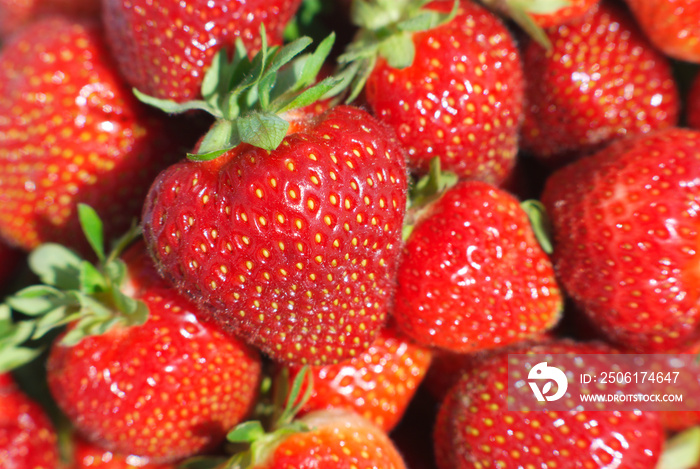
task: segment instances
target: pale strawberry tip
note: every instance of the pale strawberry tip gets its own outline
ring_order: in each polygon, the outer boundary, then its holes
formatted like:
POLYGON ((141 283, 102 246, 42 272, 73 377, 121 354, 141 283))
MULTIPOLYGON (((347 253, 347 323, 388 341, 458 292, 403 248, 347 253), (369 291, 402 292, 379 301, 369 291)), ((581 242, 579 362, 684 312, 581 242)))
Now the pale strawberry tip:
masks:
POLYGON ((145 103, 172 114, 196 110, 204 111, 216 117, 217 121, 201 141, 196 152, 188 154, 189 159, 199 161, 213 160, 243 142, 270 151, 277 148, 289 131, 290 123, 282 116, 289 111, 310 105, 322 99, 329 99, 343 91, 343 78, 331 76, 316 83, 317 77, 333 46, 335 35, 331 34, 323 40, 313 52, 301 55, 313 41, 307 37, 302 37, 284 46, 268 47, 264 26, 261 26, 262 49, 251 60, 242 41, 238 40, 230 60, 227 51, 221 50, 215 55, 211 66, 206 73, 202 84, 201 93, 204 99, 182 103, 148 96, 135 89, 134 92, 138 99, 145 103))

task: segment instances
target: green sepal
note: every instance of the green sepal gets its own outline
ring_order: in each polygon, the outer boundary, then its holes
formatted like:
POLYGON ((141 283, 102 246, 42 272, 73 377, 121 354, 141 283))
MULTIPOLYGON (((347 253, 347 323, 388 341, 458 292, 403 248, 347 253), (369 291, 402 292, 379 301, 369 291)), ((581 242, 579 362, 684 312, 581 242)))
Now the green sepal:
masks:
POLYGON ((103 226, 102 222, 94 209, 88 205, 81 203, 77 207, 80 224, 85 237, 96 254, 100 262, 104 262, 105 258, 104 245, 103 226))
POLYGON ((179 103, 172 100, 157 98, 145 94, 141 92, 136 88, 132 88, 132 91, 138 100, 169 114, 179 114, 193 110, 203 110, 217 117, 218 117, 218 110, 209 105, 207 102, 199 100, 184 102, 186 103, 179 103))
POLYGON ((379 54, 386 59, 388 64, 394 68, 400 69, 408 67, 413 63, 415 55, 415 47, 410 33, 406 32, 400 32, 390 36, 380 43, 378 50, 379 54))
POLYGON ((571 6, 572 2, 571 0, 505 0, 509 8, 517 8, 532 14, 552 14, 564 8, 571 6))
POLYGON ((289 127, 289 122, 280 117, 276 114, 272 113, 253 112, 244 116, 238 118, 235 122, 241 141, 266 150, 271 151, 277 148, 286 135, 289 127))
POLYGON ((449 13, 444 13, 432 10, 421 10, 416 14, 398 23, 396 27, 399 31, 414 32, 426 31, 437 27, 450 21, 456 17, 459 9, 459 1, 455 0, 453 3, 453 7, 449 13))
POLYGON ((31 317, 37 317, 42 316, 54 309, 65 306, 76 305, 72 297, 61 290, 48 285, 37 285, 25 288, 6 298, 7 305, 21 313, 31 317))
POLYGON ((81 291, 87 294, 93 294, 103 292, 107 289, 107 281, 103 274, 92 264, 86 260, 81 263, 80 277, 81 291))
POLYGON ((656 469, 692 469, 696 467, 700 461, 700 427, 693 427, 674 436, 667 441, 665 447, 660 456, 656 469))
POLYGON ((15 347, 9 347, 5 348, 0 345, 0 373, 8 372, 26 364, 32 361, 43 352, 43 348, 15 347))
POLYGON ((204 137, 198 149, 198 153, 187 155, 190 160, 197 161, 207 161, 215 158, 238 145, 241 140, 238 128, 233 121, 227 120, 218 120, 204 137))
POLYGON ((535 236, 543 251, 548 254, 552 254, 554 250, 552 240, 552 231, 551 222, 544 206, 540 201, 531 199, 521 202, 521 208, 524 210, 528 217, 535 236))
POLYGON ((251 443, 260 438, 266 433, 260 421, 249 421, 240 424, 228 433, 226 438, 229 442, 236 443, 251 443))
POLYGON ((28 263, 30 268, 39 278, 44 284, 51 285, 63 290, 71 290, 80 288, 80 271, 82 260, 76 253, 61 245, 53 243, 47 243, 38 247, 29 254, 28 259, 28 263))
POLYGON ((149 312, 148 308, 144 302, 133 298, 123 293, 117 285, 112 285, 112 296, 116 309, 122 313, 125 321, 125 325, 130 326, 142 325, 145 324, 149 316, 149 312))
POLYGON ((509 15, 533 40, 539 44, 546 50, 551 50, 552 46, 551 42, 545 32, 528 13, 520 9, 515 8, 510 10, 509 15))

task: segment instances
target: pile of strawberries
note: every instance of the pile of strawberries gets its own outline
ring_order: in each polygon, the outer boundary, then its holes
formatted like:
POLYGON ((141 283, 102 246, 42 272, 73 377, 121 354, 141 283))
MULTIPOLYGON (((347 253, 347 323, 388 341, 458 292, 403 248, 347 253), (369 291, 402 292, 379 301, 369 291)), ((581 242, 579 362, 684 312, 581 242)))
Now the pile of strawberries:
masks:
POLYGON ((544 468, 691 469, 700 465, 700 412, 515 412, 507 409, 508 353, 700 353, 700 41, 700 0, 0 0, 0 357, 0 467, 11 469, 101 468, 418 469, 544 468))

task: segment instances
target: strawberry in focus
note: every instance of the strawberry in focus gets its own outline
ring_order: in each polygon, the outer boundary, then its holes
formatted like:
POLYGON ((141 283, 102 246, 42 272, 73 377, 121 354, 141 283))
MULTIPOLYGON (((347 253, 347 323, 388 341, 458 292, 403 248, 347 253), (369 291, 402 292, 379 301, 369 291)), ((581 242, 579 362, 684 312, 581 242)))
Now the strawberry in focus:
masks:
POLYGON ((649 135, 617 141, 596 154, 580 160, 556 172, 547 181, 541 198, 551 218, 555 245, 554 260, 558 277, 564 288, 597 327, 609 338, 631 350, 644 351, 665 351, 681 345, 693 335, 698 327, 700 279, 698 244, 700 237, 700 188, 696 182, 700 176, 700 132, 681 129, 670 129, 649 135))
MULTIPOLYGON (((300 415, 316 410, 343 408, 354 411, 386 432, 390 432, 401 419, 430 365, 432 353, 429 349, 420 346, 401 336, 393 326, 382 330, 372 345, 356 357, 333 365, 310 367, 309 371, 313 374, 313 389, 309 399, 300 410, 300 415)), ((290 382, 295 378, 298 368, 289 378, 290 382)))
POLYGON ((700 1, 696 0, 625 0, 635 18, 650 41, 660 50, 669 56, 689 62, 700 63, 700 1))
POLYGON ((547 29, 546 33, 553 46, 550 51, 533 42, 527 45, 523 54, 526 85, 521 147, 551 166, 558 166, 581 155, 594 151, 615 139, 673 126, 678 122, 680 103, 669 61, 651 45, 634 23, 628 12, 608 2, 596 6, 582 21, 570 25, 547 29))
POLYGON ((217 51, 233 47, 237 38, 241 39, 249 51, 256 52, 261 48, 260 25, 264 26, 269 44, 280 44, 283 38, 282 34, 286 25, 299 7, 301 0, 156 0, 104 0, 103 21, 108 41, 120 69, 130 85, 149 95, 181 102, 200 98, 199 92, 203 78, 217 51))
POLYGON ((101 37, 98 24, 56 17, 38 20, 14 35, 0 51, 0 196, 0 235, 10 244, 28 251, 49 240, 86 251, 76 209, 79 202, 90 203, 105 220, 109 237, 123 233, 139 215, 148 186, 159 171, 177 159, 177 138, 170 135, 162 119, 140 103, 120 80, 101 37))
MULTIPOLYGON (((366 82, 365 93, 368 104, 378 118, 392 127, 408 153, 410 170, 420 173, 427 173, 431 159, 439 156, 443 168, 457 173, 460 177, 483 180, 495 184, 501 184, 513 170, 518 149, 518 133, 522 116, 523 76, 520 54, 509 31, 494 14, 474 2, 462 0, 454 17, 434 28, 415 32, 397 44, 389 41, 379 52, 366 82)), ((426 14, 448 15, 453 6, 451 1, 433 1, 425 7, 426 14)), ((372 14, 365 22, 371 25, 377 20, 372 14)), ((394 8, 399 9, 403 2, 397 2, 394 8)))
POLYGON ((4 469, 57 469, 59 462, 59 457, 56 434, 48 417, 42 408, 23 393, 18 387, 9 373, 0 373, 0 460, 4 469))
POLYGON ((407 239, 398 273, 397 301, 394 316, 400 330, 418 343, 456 352, 463 353, 499 347, 527 339, 554 326, 559 319, 562 307, 562 298, 550 260, 533 233, 528 216, 513 196, 489 184, 478 181, 463 181, 444 192, 438 199, 420 210, 415 226, 407 239))
MULTIPOLYGON (((508 468, 515 467, 608 467, 612 465, 619 469, 654 469, 661 451, 664 437, 656 412, 570 411, 565 412, 543 411, 522 412, 507 410, 509 354, 501 353, 484 362, 466 374, 451 388, 440 407, 435 427, 434 440, 438 469, 474 469, 482 467, 508 468)), ((547 354, 564 354, 611 353, 610 348, 597 344, 578 344, 571 342, 559 342, 525 349, 520 353, 547 354)))
POLYGON ((69 469, 176 469, 176 466, 172 464, 156 464, 149 462, 147 458, 131 455, 126 456, 106 450, 79 437, 75 437, 72 446, 73 463, 69 469))

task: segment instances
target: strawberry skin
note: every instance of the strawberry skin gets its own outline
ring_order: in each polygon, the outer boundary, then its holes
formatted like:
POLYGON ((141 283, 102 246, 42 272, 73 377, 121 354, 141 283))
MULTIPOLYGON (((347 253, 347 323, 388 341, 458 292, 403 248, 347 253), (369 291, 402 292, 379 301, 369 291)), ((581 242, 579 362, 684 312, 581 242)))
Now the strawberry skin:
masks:
POLYGON ((124 86, 112 64, 96 24, 54 17, 35 22, 11 38, 0 52, 0 235, 10 244, 29 250, 44 242, 53 241, 78 249, 83 240, 75 207, 80 202, 90 203, 105 221, 109 237, 121 235, 139 215, 148 186, 163 167, 175 160, 177 148, 163 123, 134 98, 130 89, 124 86))
MULTIPOLYGON (((427 371, 431 361, 431 351, 403 337, 392 328, 385 328, 370 347, 355 358, 332 365, 310 367, 313 378, 313 390, 310 398, 300 410, 304 413, 324 409, 343 408, 354 411, 388 433, 400 420, 427 371)), ((289 383, 295 378, 293 372, 289 383)))
POLYGON ((524 340, 555 325, 560 315, 562 299, 550 260, 537 242, 526 214, 515 198, 506 192, 479 181, 462 181, 447 191, 435 202, 424 210, 406 243, 398 275, 397 305, 394 314, 398 328, 419 343, 461 353, 493 348, 524 340))
POLYGON ((575 22, 584 18, 588 12, 590 12, 595 5, 599 4, 601 0, 570 0, 569 5, 558 10, 554 13, 544 14, 530 14, 534 21, 542 28, 547 28, 575 22))
POLYGON ((143 260, 143 265, 130 264, 131 281, 142 281, 128 288, 149 307, 150 315, 148 321, 140 326, 112 328, 103 335, 86 337, 72 347, 56 341, 51 348, 47 364, 47 378, 52 395, 82 436, 109 451, 146 457, 153 463, 166 463, 176 461, 214 447, 223 440, 228 430, 247 416, 256 399, 261 369, 260 358, 256 352, 237 340, 198 320, 196 307, 159 278, 142 246, 143 252, 134 258, 143 260))
POLYGON ((555 244, 554 259, 558 276, 564 288, 593 322, 610 338, 631 349, 663 351, 682 344, 697 329, 700 285, 698 242, 700 235, 700 188, 697 183, 700 173, 700 131, 669 129, 657 133, 617 142, 594 155, 578 161, 553 174, 546 183, 542 199, 551 217, 555 244))
MULTIPOLYGON (((650 469, 655 467, 664 438, 657 414, 652 412, 582 411, 557 412, 549 411, 508 411, 508 353, 503 353, 482 364, 467 374, 449 391, 438 412, 434 436, 436 459, 439 469, 473 469, 487 467, 502 469, 520 467, 582 467, 615 467, 619 469, 650 469)), ((531 353, 562 354, 610 353, 610 349, 598 345, 578 344, 562 342, 532 348, 531 353)))
POLYGON ((59 458, 56 434, 49 419, 42 408, 23 393, 16 385, 9 373, 0 374, 0 459, 3 469, 57 469, 59 462, 59 458))
POLYGON ((666 54, 677 59, 700 64, 700 1, 696 0, 625 0, 644 32, 654 45, 666 54))
POLYGON ((8 36, 33 21, 35 21, 40 17, 55 14, 62 14, 74 16, 97 17, 99 13, 101 2, 93 0, 0 0, 0 38, 8 36))
POLYGON ((264 24, 269 44, 281 44, 283 29, 301 4, 301 0, 187 0, 183 2, 179 0, 104 0, 103 20, 110 45, 121 70, 130 85, 151 96, 182 102, 199 98, 202 80, 215 53, 222 48, 233 49, 236 39, 240 37, 249 53, 258 51, 261 45, 260 28, 264 24))
POLYGON ((304 116, 291 124, 291 131, 277 149, 271 152, 243 144, 209 162, 182 162, 161 173, 149 193, 143 214, 145 239, 161 273, 172 281, 178 290, 193 297, 214 320, 279 361, 295 364, 328 364, 352 357, 369 347, 385 321, 395 287, 395 275, 401 244, 401 233, 406 197, 405 156, 384 126, 360 109, 341 105, 318 117, 304 116))
POLYGON ((176 466, 172 464, 156 464, 149 462, 147 458, 132 455, 126 456, 103 449, 77 436, 74 440, 72 449, 74 462, 70 469, 176 469, 176 466))
MULTIPOLYGON (((506 179, 513 168, 518 147, 518 133, 522 111, 523 88, 520 55, 508 30, 494 14, 471 1, 461 1, 457 16, 449 22, 428 31, 414 33, 415 56, 413 64, 400 70, 390 66, 385 58, 380 57, 367 81, 365 90, 367 102, 377 116, 392 127, 408 153, 410 169, 426 173, 430 162, 435 156, 440 158, 443 169, 452 171, 465 178, 478 179, 498 184, 506 179)), ((449 13, 453 2, 431 2, 427 8, 449 13)))
POLYGON ((351 412, 336 409, 311 413, 299 420, 312 430, 293 434, 282 441, 258 464, 252 465, 247 469, 346 469, 370 467, 380 469, 406 469, 405 463, 392 442, 384 432, 363 418, 351 412))
POLYGON ((594 151, 614 139, 676 125, 679 113, 679 98, 668 60, 653 47, 638 29, 628 12, 608 3, 597 5, 581 22, 545 30, 553 48, 548 52, 535 42, 528 44, 523 53, 526 85, 521 147, 526 151, 554 166, 580 155, 594 151))

